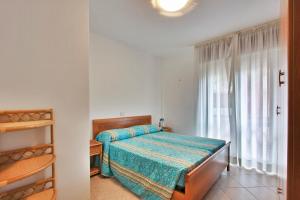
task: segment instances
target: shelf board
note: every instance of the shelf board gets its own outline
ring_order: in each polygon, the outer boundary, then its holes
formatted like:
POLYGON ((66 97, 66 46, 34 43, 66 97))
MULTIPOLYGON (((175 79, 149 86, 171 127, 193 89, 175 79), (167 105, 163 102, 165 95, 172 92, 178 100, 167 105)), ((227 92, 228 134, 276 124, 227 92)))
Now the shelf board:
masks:
POLYGON ((46 168, 52 164, 55 160, 55 155, 51 154, 47 154, 40 156, 15 162, 11 164, 0 167, 0 187, 9 184, 27 177, 32 175, 46 168))
POLYGON ((37 121, 32 121, 20 122, 16 122, 0 123, 0 133, 4 133, 8 132, 15 131, 23 130, 36 128, 43 127, 51 125, 53 125, 53 120, 39 120, 37 121))
POLYGON ((43 192, 36 193, 24 199, 27 200, 54 200, 55 198, 55 190, 53 189, 49 189, 42 191, 43 192))
POLYGON ((100 171, 98 167, 94 167, 90 169, 90 176, 93 176, 100 173, 100 171))

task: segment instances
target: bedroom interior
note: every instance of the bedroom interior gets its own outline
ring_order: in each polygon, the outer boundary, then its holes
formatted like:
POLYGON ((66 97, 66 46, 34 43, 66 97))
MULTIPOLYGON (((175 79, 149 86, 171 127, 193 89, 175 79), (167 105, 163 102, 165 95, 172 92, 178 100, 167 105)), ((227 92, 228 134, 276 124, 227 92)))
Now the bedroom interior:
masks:
POLYGON ((299 97, 297 90, 299 79, 299 24, 300 3, 295 0, 260 0, 250 1, 228 0, 127 0, 80 0, 76 1, 60 0, 27 1, 3 0, 0 4, 0 73, 0 200, 55 200, 119 200, 168 200, 263 200, 267 199, 292 200, 300 199, 299 178, 299 157, 296 152, 299 148, 299 97))

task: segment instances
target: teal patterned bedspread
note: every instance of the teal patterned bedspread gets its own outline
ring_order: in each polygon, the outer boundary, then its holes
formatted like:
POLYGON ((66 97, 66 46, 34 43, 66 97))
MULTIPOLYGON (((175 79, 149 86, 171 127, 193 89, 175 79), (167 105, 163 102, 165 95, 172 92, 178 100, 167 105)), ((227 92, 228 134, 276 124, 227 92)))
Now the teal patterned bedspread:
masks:
POLYGON ((190 136, 179 135, 173 133, 161 132, 154 126, 138 126, 125 129, 117 129, 103 132, 97 136, 97 140, 103 143, 104 148, 103 161, 101 164, 102 175, 107 176, 114 176, 126 187, 143 199, 150 200, 171 199, 176 186, 184 187, 184 178, 186 173, 205 160, 209 156, 225 145, 225 141, 213 139, 190 136))

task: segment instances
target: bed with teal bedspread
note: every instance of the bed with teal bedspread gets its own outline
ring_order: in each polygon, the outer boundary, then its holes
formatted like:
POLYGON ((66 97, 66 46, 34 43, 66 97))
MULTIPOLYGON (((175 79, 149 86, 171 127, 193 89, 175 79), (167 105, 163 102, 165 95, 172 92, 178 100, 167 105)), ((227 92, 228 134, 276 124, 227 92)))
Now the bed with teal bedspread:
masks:
POLYGON ((225 141, 213 139, 190 136, 186 136, 172 133, 162 132, 155 126, 151 125, 137 126, 124 129, 117 129, 105 131, 98 135, 95 139, 103 143, 103 161, 101 164, 101 172, 103 176, 114 176, 125 186, 143 199, 150 200, 171 199, 173 193, 176 187, 184 188, 185 180, 185 174, 194 168, 219 149, 225 145, 225 141))

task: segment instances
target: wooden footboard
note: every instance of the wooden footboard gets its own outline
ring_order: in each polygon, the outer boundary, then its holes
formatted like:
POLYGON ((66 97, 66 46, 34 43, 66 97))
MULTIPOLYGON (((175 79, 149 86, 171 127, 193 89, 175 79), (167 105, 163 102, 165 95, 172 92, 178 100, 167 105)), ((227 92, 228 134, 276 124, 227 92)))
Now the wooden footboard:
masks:
POLYGON ((193 170, 186 175, 185 180, 185 193, 177 191, 173 192, 172 200, 201 200, 209 190, 219 177, 226 167, 229 171, 229 160, 230 146, 230 142, 223 147, 215 153, 193 170))

